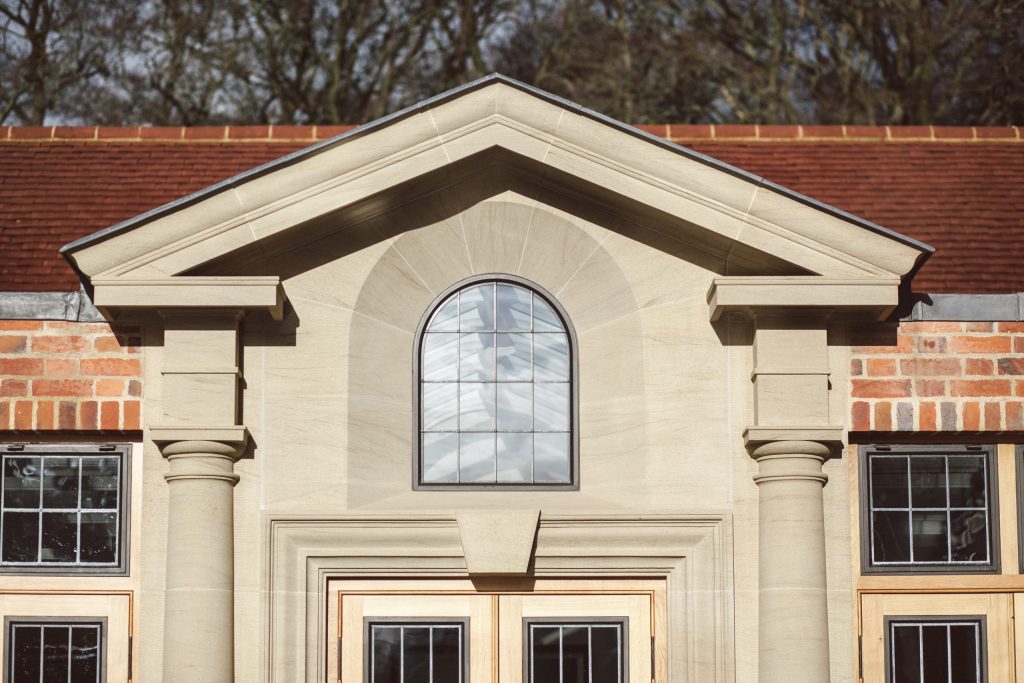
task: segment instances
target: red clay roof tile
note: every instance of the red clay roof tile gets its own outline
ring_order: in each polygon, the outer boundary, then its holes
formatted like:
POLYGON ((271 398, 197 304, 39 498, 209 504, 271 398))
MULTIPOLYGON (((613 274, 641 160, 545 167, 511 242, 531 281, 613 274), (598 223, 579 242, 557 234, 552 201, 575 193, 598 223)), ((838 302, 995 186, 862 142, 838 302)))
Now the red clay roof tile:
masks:
MULTIPOLYGON (((784 126, 660 125, 641 128, 666 134, 696 150, 937 247, 937 252, 914 279, 915 291, 992 293, 1024 291, 1024 143, 1017 128, 784 126)), ((247 126, 198 129, 69 127, 0 128, 0 290, 71 290, 79 286, 75 275, 56 251, 64 244, 300 148, 314 140, 349 130, 351 126, 247 126)))

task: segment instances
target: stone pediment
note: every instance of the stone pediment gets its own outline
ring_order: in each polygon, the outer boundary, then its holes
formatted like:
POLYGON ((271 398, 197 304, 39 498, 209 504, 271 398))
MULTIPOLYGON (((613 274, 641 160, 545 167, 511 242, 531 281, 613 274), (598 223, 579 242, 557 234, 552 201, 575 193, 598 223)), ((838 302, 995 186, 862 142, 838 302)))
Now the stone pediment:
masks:
POLYGON ((452 91, 338 137, 313 146, 66 246, 62 251, 94 289, 95 304, 107 310, 143 307, 211 306, 282 310, 281 273, 232 272, 232 259, 311 239, 328 221, 335 230, 435 195, 462 194, 462 185, 486 174, 496 193, 514 182, 576 197, 587 205, 629 216, 642 216, 645 222, 710 258, 719 277, 709 294, 713 318, 732 308, 743 308, 746 294, 763 299, 769 282, 782 285, 786 305, 845 306, 850 291, 870 293, 868 307, 880 316, 896 305, 898 283, 931 253, 930 247, 787 190, 757 177, 501 76, 492 76, 452 91), (734 282, 736 273, 749 279, 734 282))

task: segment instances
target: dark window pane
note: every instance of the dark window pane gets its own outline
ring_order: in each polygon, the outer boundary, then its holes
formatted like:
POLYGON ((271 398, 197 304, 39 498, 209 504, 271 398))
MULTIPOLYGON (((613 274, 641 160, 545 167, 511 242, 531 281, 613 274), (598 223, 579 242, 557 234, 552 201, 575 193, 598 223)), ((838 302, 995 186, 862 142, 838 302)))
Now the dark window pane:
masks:
POLYGON ((594 626, 591 630, 591 641, 592 683, 621 683, 622 662, 621 626, 594 626))
POLYGON ((872 512, 872 528, 874 548, 874 562, 910 562, 909 523, 910 517, 908 512, 893 512, 872 512))
POLYGON ((923 625, 922 630, 922 654, 924 673, 924 681, 947 681, 948 673, 947 627, 943 625, 923 625))
POLYGON ((978 656, 978 626, 971 624, 950 626, 950 641, 951 679, 952 683, 981 683, 978 656))
POLYGON ((908 457, 878 456, 871 456, 870 461, 870 468, 871 506, 875 508, 897 507, 904 508, 909 506, 907 479, 908 457))
POLYGON ((431 642, 430 631, 429 627, 417 627, 405 626, 404 631, 403 657, 404 678, 402 683, 430 683, 430 646, 431 642))
POLYGON ((45 457, 43 461, 44 472, 43 483, 43 507, 52 508, 77 508, 79 504, 78 488, 79 484, 79 468, 80 458, 65 458, 45 457))
POLYGON ((40 504, 41 459, 37 457, 3 457, 4 467, 4 497, 3 504, 5 508, 38 508, 40 504))
POLYGON ((945 457, 916 456, 911 458, 911 472, 912 506, 916 508, 939 507, 945 508, 947 504, 946 493, 945 457))
POLYGON ((922 683, 920 676, 920 655, 919 626, 907 626, 893 625, 891 629, 892 638, 891 649, 892 683, 922 683))
POLYGON ((434 627, 433 632, 433 679, 435 683, 459 683, 462 679, 461 671, 462 667, 461 636, 461 627, 434 627))
POLYGON ((38 561, 39 512, 5 512, 2 517, 3 529, 3 535, 2 562, 33 562, 38 561))
POLYGON ((12 677, 12 683, 39 683, 40 669, 41 628, 36 626, 13 626, 12 657, 11 667, 12 677))
POLYGON ((530 654, 529 658, 532 669, 531 683, 561 683, 559 673, 560 627, 530 626, 530 632, 531 636, 529 645, 530 649, 530 654))
POLYGON ((987 540, 988 536, 987 517, 985 510, 975 511, 952 511, 950 515, 951 527, 951 539, 952 561, 965 561, 988 562, 987 540))
POLYGON ((982 456, 950 456, 948 460, 949 478, 949 494, 951 507, 986 507, 986 484, 984 460, 982 456))
POLYGON ((117 518, 114 513, 81 513, 81 562, 112 563, 116 561, 117 518))
POLYGON ((74 626, 72 630, 71 643, 71 672, 70 683, 94 683, 98 680, 99 664, 99 629, 94 626, 74 626))
POLYGON ((564 626, 562 630, 562 657, 563 683, 585 682, 589 680, 589 629, 585 626, 564 626))
POLYGON ((43 681, 65 681, 67 677, 69 650, 69 628, 65 626, 46 626, 44 630, 43 681))
POLYGON ((372 626, 372 651, 371 655, 372 667, 372 676, 371 683, 401 683, 401 627, 372 626))
POLYGON ((120 471, 118 458, 87 457, 82 459, 82 496, 81 507, 87 509, 113 509, 118 507, 120 471))
POLYGON ((912 512, 913 543, 913 557, 916 562, 943 562, 948 561, 948 549, 947 520, 945 512, 912 512))
POLYGON ((77 545, 77 513, 58 513, 42 513, 42 529, 40 562, 75 562, 77 545))

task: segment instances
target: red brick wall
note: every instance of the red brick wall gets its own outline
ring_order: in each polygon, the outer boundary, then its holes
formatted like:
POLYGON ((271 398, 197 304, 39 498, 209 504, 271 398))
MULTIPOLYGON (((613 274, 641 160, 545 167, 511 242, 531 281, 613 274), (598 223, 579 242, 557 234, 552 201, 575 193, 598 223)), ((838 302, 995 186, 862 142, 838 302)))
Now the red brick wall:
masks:
POLYGON ((113 329, 105 323, 82 323, 55 321, 0 320, 0 430, 39 431, 62 430, 138 430, 141 424, 142 366, 140 329, 136 328, 113 329))
POLYGON ((851 429, 858 431, 1024 431, 1024 323, 934 322, 909 322, 898 326, 880 327, 855 334, 851 367, 851 429))

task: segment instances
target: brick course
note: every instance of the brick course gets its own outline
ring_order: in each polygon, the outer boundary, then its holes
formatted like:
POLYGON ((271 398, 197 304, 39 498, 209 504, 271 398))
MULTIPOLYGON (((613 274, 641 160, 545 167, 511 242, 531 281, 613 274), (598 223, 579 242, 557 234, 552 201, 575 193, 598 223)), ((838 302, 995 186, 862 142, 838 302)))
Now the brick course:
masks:
POLYGON ((850 364, 851 430, 859 431, 1024 431, 1024 380, 1017 379, 1024 374, 1024 323, 952 322, 909 322, 855 333, 850 364))
POLYGON ((139 328, 119 328, 115 330, 105 323, 79 323, 59 321, 0 321, 0 430, 34 431, 69 430, 87 430, 128 431, 141 429, 142 357, 140 352, 141 334, 139 328))

